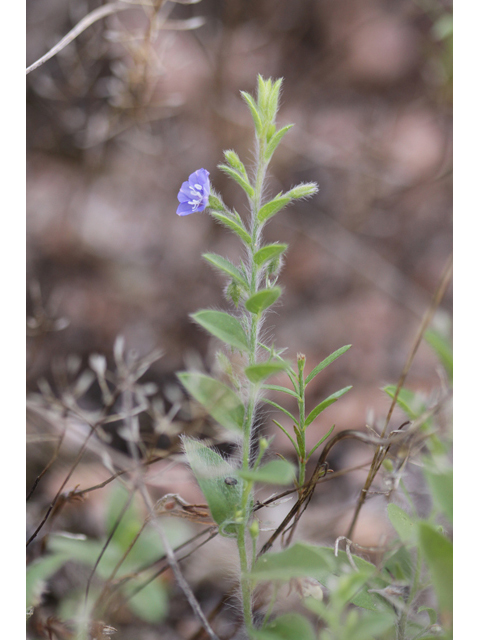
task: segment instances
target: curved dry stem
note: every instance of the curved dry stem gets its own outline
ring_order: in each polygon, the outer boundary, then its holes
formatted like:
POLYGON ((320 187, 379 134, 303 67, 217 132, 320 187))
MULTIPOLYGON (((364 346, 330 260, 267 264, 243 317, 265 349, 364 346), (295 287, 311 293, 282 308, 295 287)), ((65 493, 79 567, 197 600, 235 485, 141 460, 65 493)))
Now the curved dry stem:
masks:
MULTIPOLYGON (((450 255, 430 304, 423 318, 401 374, 386 419, 381 435, 382 439, 384 437, 399 395, 425 332, 430 324, 450 282, 453 266, 453 256, 450 255)), ((366 499, 367 494, 383 461, 381 448, 377 447, 372 462, 370 470, 364 485, 358 498, 354 514, 346 536, 351 540, 359 515, 360 511, 366 499)))
POLYGON ((35 62, 30 65, 26 70, 27 75, 42 65, 61 51, 84 31, 94 23, 108 16, 118 12, 134 8, 136 8, 123 2, 114 2, 98 8, 88 14, 50 50, 35 62))

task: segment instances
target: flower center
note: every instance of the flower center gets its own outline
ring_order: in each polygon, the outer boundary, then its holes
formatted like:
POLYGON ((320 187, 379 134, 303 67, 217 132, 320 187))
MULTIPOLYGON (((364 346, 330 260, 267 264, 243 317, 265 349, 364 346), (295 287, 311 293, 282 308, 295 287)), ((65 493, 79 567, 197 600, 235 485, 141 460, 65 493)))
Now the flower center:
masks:
POLYGON ((194 187, 190 187, 190 191, 192 198, 192 200, 188 201, 188 204, 193 206, 193 211, 196 211, 200 205, 202 201, 202 197, 203 197, 201 192, 202 188, 200 184, 195 184, 194 187))

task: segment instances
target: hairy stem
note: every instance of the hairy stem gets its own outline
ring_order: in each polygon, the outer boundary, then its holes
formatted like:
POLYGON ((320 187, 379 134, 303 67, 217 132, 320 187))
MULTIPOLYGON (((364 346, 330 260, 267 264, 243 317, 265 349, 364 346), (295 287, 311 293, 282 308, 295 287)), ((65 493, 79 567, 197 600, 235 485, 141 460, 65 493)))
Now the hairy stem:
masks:
MULTIPOLYGON (((266 143, 265 138, 259 138, 257 146, 257 167, 255 183, 255 193, 251 201, 251 219, 250 230, 252 242, 249 251, 250 296, 258 291, 261 280, 261 274, 254 260, 254 255, 261 245, 261 226, 258 221, 258 212, 261 206, 264 183, 268 164, 264 159, 266 143)), ((245 487, 242 499, 242 511, 238 528, 237 540, 240 562, 242 603, 244 619, 247 629, 253 629, 252 604, 252 586, 248 576, 251 563, 247 550, 246 539, 253 483, 245 483, 245 487)), ((253 426, 256 406, 258 399, 258 385, 249 382, 247 408, 244 429, 242 460, 242 468, 246 471, 251 467, 251 450, 253 426)), ((259 331, 261 324, 261 314, 249 314, 249 365, 255 364, 257 358, 259 331)))

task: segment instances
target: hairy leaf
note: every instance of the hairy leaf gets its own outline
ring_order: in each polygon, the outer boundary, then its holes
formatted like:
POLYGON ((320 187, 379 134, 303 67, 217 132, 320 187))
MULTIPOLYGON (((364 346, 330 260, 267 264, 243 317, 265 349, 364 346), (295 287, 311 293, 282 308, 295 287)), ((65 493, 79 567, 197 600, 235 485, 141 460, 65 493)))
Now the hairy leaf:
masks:
POLYGON ((281 288, 277 286, 271 288, 258 291, 248 298, 245 303, 245 307, 252 313, 257 314, 263 311, 275 303, 280 296, 282 292, 281 288))
POLYGON ((247 337, 239 320, 227 313, 213 310, 202 310, 191 315, 194 320, 213 335, 233 347, 241 351, 248 351, 249 347, 247 337))
POLYGON ((253 258, 256 265, 260 266, 266 262, 275 258, 281 255, 288 247, 288 245, 275 243, 275 244, 266 245, 260 249, 254 254, 253 258))
POLYGON ((291 202, 291 198, 286 196, 279 195, 272 200, 261 207, 258 213, 257 218, 259 223, 263 223, 272 217, 287 205, 291 202))
POLYGON ((273 155, 277 147, 286 133, 294 126, 292 123, 291 125, 287 125, 275 133, 268 142, 265 154, 266 160, 269 161, 273 155))
POLYGON ((243 485, 243 480, 239 477, 237 469, 220 455, 197 440, 184 436, 182 440, 184 449, 189 463, 208 504, 213 518, 218 525, 222 525, 233 519, 241 504, 243 485))
POLYGON ((219 381, 206 375, 195 372, 184 372, 177 375, 183 385, 193 398, 199 402, 214 419, 226 428, 238 433, 243 433, 244 411, 244 405, 234 391, 219 381))
POLYGON ((239 184, 245 192, 249 198, 253 198, 255 192, 253 188, 250 184, 247 177, 245 177, 236 170, 227 165, 221 164, 217 166, 220 169, 239 184))
POLYGON ((241 285, 248 288, 248 285, 243 276, 236 266, 232 264, 229 260, 219 255, 212 253, 206 253, 202 255, 209 263, 232 278, 241 285))
POLYGON ((285 460, 273 460, 256 470, 240 471, 239 474, 244 480, 279 485, 287 485, 294 481, 295 473, 295 466, 285 460))
POLYGON ((272 375, 284 370, 287 366, 286 363, 276 362, 266 362, 252 365, 245 368, 245 373, 248 379, 253 383, 258 383, 272 375))

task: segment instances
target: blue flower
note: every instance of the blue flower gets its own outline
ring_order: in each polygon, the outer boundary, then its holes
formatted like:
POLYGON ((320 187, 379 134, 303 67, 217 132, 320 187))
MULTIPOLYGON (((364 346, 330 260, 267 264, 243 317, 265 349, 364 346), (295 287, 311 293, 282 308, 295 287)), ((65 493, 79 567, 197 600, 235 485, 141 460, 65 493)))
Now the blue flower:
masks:
POLYGON ((210 191, 210 187, 209 172, 203 168, 196 171, 190 175, 188 181, 184 182, 177 196, 180 203, 176 212, 180 216, 184 216, 199 211, 203 211, 208 204, 210 191))

